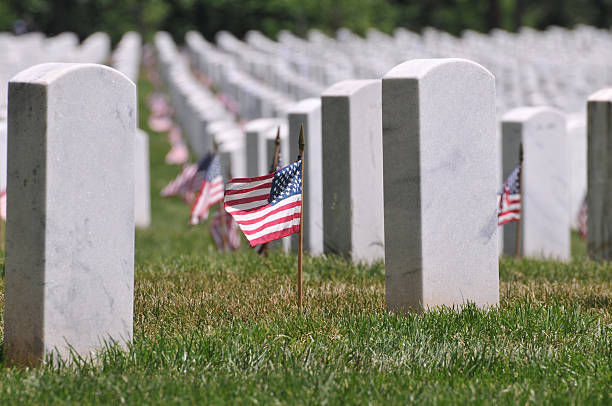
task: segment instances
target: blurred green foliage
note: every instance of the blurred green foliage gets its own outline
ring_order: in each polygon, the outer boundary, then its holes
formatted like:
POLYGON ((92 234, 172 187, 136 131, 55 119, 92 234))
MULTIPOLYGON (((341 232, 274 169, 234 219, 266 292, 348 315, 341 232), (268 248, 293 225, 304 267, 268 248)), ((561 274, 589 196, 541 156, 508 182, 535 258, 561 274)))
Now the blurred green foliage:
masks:
POLYGON ((582 23, 607 28, 612 20, 612 0, 542 0, 535 2, 524 0, 0 0, 0 30, 12 31, 16 20, 24 20, 28 27, 51 35, 72 30, 82 38, 97 30, 107 31, 116 42, 125 30, 137 30, 149 39, 156 30, 170 31, 180 41, 188 30, 198 30, 211 40, 219 30, 227 30, 240 37, 252 28, 274 37, 279 30, 287 29, 301 35, 314 27, 330 34, 342 26, 362 34, 371 26, 390 33, 394 27, 402 26, 415 31, 430 26, 456 34, 466 29, 485 32, 496 27, 512 31, 523 25, 539 28, 555 25, 570 27, 582 23))

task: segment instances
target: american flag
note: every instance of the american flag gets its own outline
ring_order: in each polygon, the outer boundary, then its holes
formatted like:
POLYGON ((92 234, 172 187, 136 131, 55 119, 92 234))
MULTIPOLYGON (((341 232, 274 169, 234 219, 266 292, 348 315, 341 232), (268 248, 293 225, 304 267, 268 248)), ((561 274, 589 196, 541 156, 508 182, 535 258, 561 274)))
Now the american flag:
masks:
POLYGON ((5 189, 0 192, 0 217, 2 220, 6 220, 6 216, 7 198, 6 189, 5 189))
POLYGON ((498 225, 503 225, 510 222, 520 220, 521 205, 520 184, 520 175, 521 167, 519 164, 512 172, 506 181, 501 192, 499 202, 498 225))
POLYGON ((250 178, 239 178, 230 180, 226 187, 224 202, 226 211, 230 213, 252 246, 275 240, 300 231, 302 201, 302 160, 297 161, 276 172, 262 176, 250 178))
POLYGON ((208 168, 212 159, 212 154, 208 154, 195 164, 190 164, 184 167, 182 172, 161 191, 161 196, 165 197, 181 195, 187 202, 191 202, 193 199, 193 194, 199 190, 208 168))
MULTIPOLYGON (((241 240, 238 230, 238 226, 229 214, 223 210, 223 213, 226 217, 225 222, 226 242, 226 250, 233 251, 239 249, 241 240)), ((217 210, 211 222, 210 231, 213 241, 219 251, 223 250, 223 227, 221 214, 222 210, 217 210)))
POLYGON ((587 230, 588 232, 587 225, 588 216, 587 209, 587 197, 585 196, 583 200, 577 217, 578 229, 582 237, 586 239, 587 235, 587 230))
POLYGON ((218 154, 208 155, 206 159, 202 162, 201 166, 198 172, 204 174, 203 178, 201 181, 199 192, 191 211, 190 225, 195 225, 208 218, 209 209, 213 205, 222 201, 224 194, 224 188, 220 162, 218 154))
POLYGON ((181 195, 186 196, 184 195, 192 189, 192 183, 195 176, 198 170, 198 163, 186 165, 178 176, 162 189, 161 194, 162 197, 167 197, 181 195))
MULTIPOLYGON (((274 159, 271 163, 269 173, 274 173, 274 172, 279 170, 283 167, 282 160, 282 156, 279 150, 278 155, 278 159, 276 167, 274 165, 274 159)), ((268 243, 258 245, 255 249, 256 253, 260 255, 267 255, 268 243)))

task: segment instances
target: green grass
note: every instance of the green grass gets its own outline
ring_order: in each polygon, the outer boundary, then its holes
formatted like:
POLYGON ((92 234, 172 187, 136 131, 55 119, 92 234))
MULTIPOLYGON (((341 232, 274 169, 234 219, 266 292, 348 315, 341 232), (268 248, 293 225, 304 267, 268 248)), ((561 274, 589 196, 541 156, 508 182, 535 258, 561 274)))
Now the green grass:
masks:
MULTIPOLYGON (((163 164, 163 157, 169 148, 164 136, 151 133, 153 227, 136 233, 135 338, 128 352, 109 347, 95 364, 81 361, 65 366, 30 369, 0 368, 0 404, 267 404, 505 404, 612 404, 612 264, 597 264, 586 260, 583 241, 574 237, 574 261, 568 264, 547 261, 502 259, 500 266, 501 306, 485 312, 469 306, 460 311, 446 309, 405 316, 390 314, 384 308, 384 265, 356 265, 339 258, 304 258, 305 312, 296 311, 294 290, 296 259, 275 252, 265 260, 246 248, 236 255, 221 255, 211 250, 207 227, 187 228, 188 208, 178 199, 158 199, 158 190, 180 170, 163 164)), ((147 82, 140 81, 141 99, 151 90, 147 82)), ((140 104, 141 118, 146 118, 146 105, 140 104)))

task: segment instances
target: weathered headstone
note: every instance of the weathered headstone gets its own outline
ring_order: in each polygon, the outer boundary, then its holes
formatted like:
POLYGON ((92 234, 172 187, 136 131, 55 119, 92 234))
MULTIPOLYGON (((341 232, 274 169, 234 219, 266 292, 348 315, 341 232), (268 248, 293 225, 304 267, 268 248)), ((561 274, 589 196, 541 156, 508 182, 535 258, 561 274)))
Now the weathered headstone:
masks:
POLYGON ((322 153, 324 252, 349 256, 354 260, 368 262, 384 258, 384 236, 382 168, 381 80, 348 80, 333 85, 322 94, 322 153))
POLYGON ((6 278, 4 344, 7 362, 11 364, 38 364, 48 355, 69 357, 70 349, 87 358, 106 341, 111 340, 123 345, 131 340, 133 317, 134 203, 134 148, 137 113, 135 86, 126 76, 108 67, 90 64, 43 64, 27 69, 13 78, 9 85, 8 144, 8 215, 6 250, 6 278))
MULTIPOLYGON (((569 195, 570 191, 567 138, 565 117, 563 113, 550 107, 521 107, 510 111, 502 117, 503 176, 507 177, 519 162, 519 152, 521 141, 523 145, 521 235, 521 255, 527 257, 548 258, 566 261, 570 260, 570 204, 569 195)), ((504 226, 504 254, 515 255, 517 223, 509 223, 504 226)))
POLYGON ((587 109, 588 156, 587 161, 588 168, 587 223, 587 246, 589 258, 596 260, 612 260, 612 197, 609 192, 612 179, 612 167, 611 163, 612 155, 612 108, 612 88, 607 88, 596 92, 588 98, 587 109))
POLYGON ((134 199, 135 203, 135 225, 139 228, 148 228, 151 222, 150 193, 150 179, 149 175, 150 171, 149 162, 149 143, 147 133, 139 129, 136 131, 135 148, 135 159, 134 161, 135 175, 134 181, 135 191, 134 199))
POLYGON ((402 63, 387 73, 382 79, 382 100, 384 167, 386 301, 389 310, 404 312, 443 305, 454 306, 472 302, 479 306, 496 305, 499 299, 497 222, 495 197, 498 187, 498 161, 496 131, 494 77, 479 64, 460 59, 421 59, 402 63))
MULTIPOLYGON (((286 163, 291 162, 297 155, 300 126, 304 125, 306 162, 304 172, 304 190, 303 211, 304 215, 303 248, 312 255, 321 255, 323 251, 323 212, 322 207, 323 197, 321 122, 321 100, 317 98, 304 99, 293 107, 288 114, 289 128, 289 157, 284 158, 286 163)), ((297 238, 293 237, 291 241, 293 250, 297 250, 297 238)))

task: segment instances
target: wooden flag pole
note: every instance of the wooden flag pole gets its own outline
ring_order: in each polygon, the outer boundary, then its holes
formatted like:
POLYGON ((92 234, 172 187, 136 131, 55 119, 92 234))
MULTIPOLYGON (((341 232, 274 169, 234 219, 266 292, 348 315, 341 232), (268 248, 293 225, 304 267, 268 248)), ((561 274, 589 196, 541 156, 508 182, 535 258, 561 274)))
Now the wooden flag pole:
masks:
MULTIPOLYGON (((271 173, 274 173, 276 170, 279 162, 280 144, 280 125, 277 130, 277 135, 275 141, 275 148, 273 162, 271 170, 271 173)), ((264 243, 262 249, 262 254, 267 257, 268 255, 268 243, 264 243)))
MULTIPOLYGON (((220 216, 221 225, 222 243, 222 251, 226 253, 228 245, 227 240, 227 232, 225 211, 224 206, 224 202, 220 201, 218 207, 219 212, 220 216)), ((213 146, 214 155, 218 154, 218 143, 214 141, 213 146)))
POLYGON ((519 149, 519 189, 520 197, 519 220, 517 223, 516 248, 515 255, 517 259, 521 257, 521 227, 523 220, 523 204, 524 206, 523 197, 523 146, 521 141, 519 149))
POLYGON ((300 225, 298 239, 298 305, 301 312, 302 308, 302 267, 303 245, 303 203, 304 187, 305 183, 304 181, 305 169, 304 171, 305 165, 304 151, 305 143, 304 138, 303 123, 300 128, 299 143, 299 155, 301 158, 301 202, 302 208, 300 212, 300 225))

